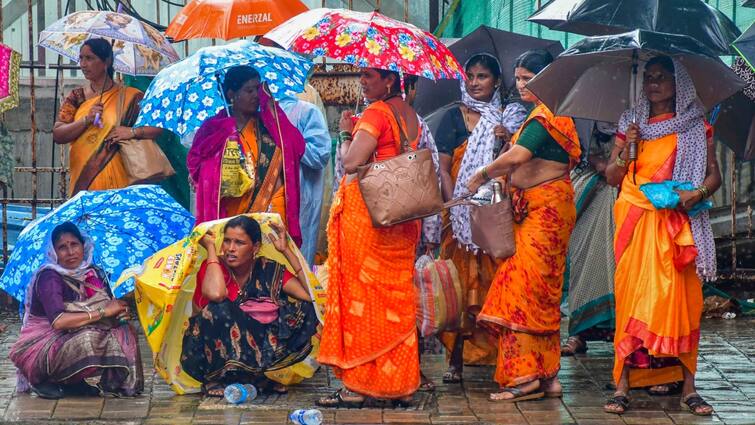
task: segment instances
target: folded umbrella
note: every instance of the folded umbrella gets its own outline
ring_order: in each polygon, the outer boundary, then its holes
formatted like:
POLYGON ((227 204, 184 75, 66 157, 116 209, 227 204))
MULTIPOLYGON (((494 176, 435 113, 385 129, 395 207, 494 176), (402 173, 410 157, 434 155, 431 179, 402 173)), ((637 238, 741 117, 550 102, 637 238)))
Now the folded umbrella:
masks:
POLYGON ((0 288, 18 300, 23 304, 27 287, 38 268, 46 261, 47 246, 52 230, 67 220, 77 225, 81 231, 91 237, 94 244, 93 263, 102 268, 109 276, 113 295, 121 297, 135 289, 132 279, 113 286, 128 267, 140 266, 145 259, 161 249, 189 235, 194 224, 194 217, 158 186, 148 185, 137 185, 122 189, 103 191, 83 191, 49 213, 26 226, 19 236, 0 281, 0 288))
POLYGON ((637 81, 644 62, 657 55, 669 55, 677 59, 685 66, 693 81, 698 95, 704 106, 709 109, 743 88, 746 84, 712 52, 689 37, 670 34, 662 34, 638 30, 618 35, 587 37, 566 50, 553 62, 528 83, 527 87, 557 115, 561 115, 607 122, 617 122, 621 114, 632 105, 637 97, 637 89, 642 83, 637 81))
POLYGON ((621 33, 637 29, 662 33, 685 35, 693 38, 719 55, 733 54, 729 45, 741 34, 734 22, 720 11, 700 0, 633 0, 629 1, 605 0, 553 0, 534 13, 528 20, 544 25, 551 29, 591 36, 621 33))
POLYGON ((225 108, 226 104, 220 86, 220 82, 226 70, 232 67, 248 65, 256 69, 274 97, 280 98, 286 95, 292 96, 303 91, 307 74, 313 65, 310 61, 296 54, 281 49, 263 46, 247 40, 241 40, 229 44, 202 48, 189 57, 161 71, 150 84, 141 103, 142 108, 134 126, 150 126, 169 129, 181 137, 199 128, 203 122, 225 108))
MULTIPOLYGON (((536 49, 541 49, 549 51, 555 57, 564 50, 560 42, 522 35, 493 28, 483 25, 471 33, 449 45, 449 50, 463 66, 471 57, 483 53, 489 54, 497 58, 502 68, 502 92, 507 93, 514 85, 514 65, 517 58, 527 50, 536 49)), ((459 82, 443 80, 432 82, 423 79, 417 82, 417 97, 414 102, 413 106, 419 115, 426 116, 444 105, 460 100, 459 82)))

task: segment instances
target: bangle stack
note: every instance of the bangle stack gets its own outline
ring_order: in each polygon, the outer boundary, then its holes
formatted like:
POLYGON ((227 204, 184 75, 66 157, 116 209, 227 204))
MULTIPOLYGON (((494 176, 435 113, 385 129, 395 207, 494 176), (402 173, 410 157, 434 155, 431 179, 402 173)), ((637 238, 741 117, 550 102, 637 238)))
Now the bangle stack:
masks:
POLYGON ((97 320, 102 320, 105 316, 105 312, 104 308, 100 307, 99 306, 98 311, 100 314, 100 318, 97 320))
POLYGON ((487 171, 487 166, 483 166, 481 170, 481 174, 483 178, 487 181, 491 180, 491 179, 487 171))
POLYGON ((348 141, 352 141, 353 138, 351 133, 347 131, 340 131, 339 133, 338 140, 339 138, 339 143, 347 142, 348 141))
POLYGON ((621 153, 620 151, 619 155, 617 155, 615 162, 616 165, 621 168, 626 168, 628 162, 620 158, 621 153))
POLYGON ((709 197, 710 195, 710 193, 708 189, 705 185, 702 185, 696 189, 697 191, 701 193, 703 199, 705 199, 709 197))

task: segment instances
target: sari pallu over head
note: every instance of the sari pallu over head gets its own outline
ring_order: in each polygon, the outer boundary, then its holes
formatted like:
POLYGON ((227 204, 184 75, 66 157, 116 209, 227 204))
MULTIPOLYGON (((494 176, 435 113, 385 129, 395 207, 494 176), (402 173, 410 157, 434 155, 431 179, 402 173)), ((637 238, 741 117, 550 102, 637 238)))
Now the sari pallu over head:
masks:
MULTIPOLYGON (((707 152, 707 141, 704 117, 704 108, 698 98, 693 82, 683 65, 678 61, 673 59, 676 88, 676 109, 674 118, 657 122, 649 123, 650 104, 643 91, 637 106, 623 113, 619 122, 619 133, 625 134, 630 123, 635 119, 640 128, 640 139, 645 140, 655 140, 671 134, 677 134, 677 144, 672 176, 672 180, 678 182, 690 182, 696 187, 701 186, 706 176, 707 152)), ((715 245, 708 211, 704 211, 693 217, 689 217, 693 237, 697 253, 695 260, 698 276, 704 280, 714 280, 716 276, 716 266, 715 245)))
MULTIPOLYGON (((220 200, 221 168, 226 141, 238 136, 235 120, 227 111, 223 111, 203 124, 197 132, 187 156, 187 164, 190 176, 196 187, 196 208, 197 224, 225 217, 220 200)), ((301 243, 301 231, 299 218, 300 202, 300 161, 305 149, 303 136, 288 119, 284 112, 261 85, 258 92, 260 106, 259 117, 266 130, 283 153, 283 171, 286 208, 287 231, 299 246, 301 243)))
POLYGON ((82 190, 105 190, 125 187, 129 185, 129 179, 117 149, 107 149, 106 137, 112 129, 120 125, 131 126, 134 122, 139 110, 139 102, 143 96, 142 92, 134 88, 117 86, 99 96, 83 100, 83 90, 77 89, 69 96, 61 107, 59 119, 65 122, 71 122, 82 119, 87 116, 91 108, 98 103, 103 103, 103 111, 100 118, 103 126, 90 125, 75 141, 70 144, 70 156, 69 160, 70 174, 70 196, 82 190), (118 120, 118 111, 119 94, 121 90, 125 90, 124 103, 122 109, 120 122, 118 120), (77 108, 74 102, 76 97, 83 101, 77 108))

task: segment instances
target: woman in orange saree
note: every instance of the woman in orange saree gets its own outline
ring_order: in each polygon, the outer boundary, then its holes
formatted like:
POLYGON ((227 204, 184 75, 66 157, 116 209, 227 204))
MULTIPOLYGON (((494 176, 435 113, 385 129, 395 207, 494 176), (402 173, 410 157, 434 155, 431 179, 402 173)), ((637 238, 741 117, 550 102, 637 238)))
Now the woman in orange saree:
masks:
POLYGON ((498 351, 494 378, 502 388, 489 396, 491 400, 509 402, 540 398, 545 395, 557 397, 561 395, 561 386, 556 377, 560 367, 560 304, 568 243, 576 218, 574 195, 568 173, 579 159, 581 151, 575 125, 571 118, 554 116, 524 85, 552 60, 551 54, 541 51, 528 51, 517 60, 515 74, 517 87, 523 100, 537 105, 512 140, 512 148, 476 172, 468 184, 470 192, 475 193, 480 186, 495 177, 510 175, 514 208, 516 254, 501 263, 477 319, 478 324, 485 325, 497 336, 498 351))
POLYGON ((605 410, 610 413, 623 413, 629 406, 628 392, 630 387, 657 385, 683 380, 682 406, 696 415, 710 415, 713 408, 695 392, 695 377, 702 307, 701 279, 713 279, 716 274, 715 247, 707 211, 690 218, 686 210, 713 193, 721 184, 710 128, 704 121, 704 109, 699 102, 691 79, 681 64, 667 57, 655 57, 645 67, 643 94, 635 110, 626 111, 622 116, 611 161, 606 173, 609 184, 622 186, 614 211, 616 229, 614 244, 616 262, 615 283, 616 316, 615 353, 613 376, 617 386, 616 393, 606 403, 605 410), (679 192, 679 208, 656 210, 639 189, 642 184, 666 180, 693 183, 697 190, 679 192), (638 143, 638 159, 628 165, 626 145, 633 142, 638 143), (637 117, 637 123, 632 123, 629 117, 637 117))
POLYGON ((73 90, 66 98, 61 106, 53 131, 53 140, 59 144, 70 144, 70 155, 69 163, 70 175, 69 195, 73 195, 82 190, 103 190, 121 188, 129 186, 129 179, 117 148, 117 142, 134 138, 157 138, 161 133, 162 129, 151 127, 132 128, 139 111, 139 102, 144 94, 135 88, 125 87, 113 80, 113 54, 110 42, 100 38, 86 40, 81 49, 79 63, 82 71, 89 84, 73 90))
POLYGON ((324 323, 318 361, 333 367, 336 375, 343 381, 344 387, 333 394, 317 401, 319 405, 327 407, 357 407, 362 405, 367 397, 392 400, 395 406, 409 404, 420 383, 420 377, 413 277, 415 254, 420 235, 420 224, 418 220, 381 228, 373 227, 355 175, 357 167, 372 160, 381 161, 397 155, 400 151, 400 133, 404 133, 412 146, 416 147, 420 134, 416 112, 400 97, 400 76, 394 72, 369 68, 362 69, 360 80, 364 94, 372 102, 354 126, 349 111, 345 112, 341 120, 342 135, 341 154, 346 175, 334 197, 328 228, 329 255, 328 259, 329 277, 324 323))

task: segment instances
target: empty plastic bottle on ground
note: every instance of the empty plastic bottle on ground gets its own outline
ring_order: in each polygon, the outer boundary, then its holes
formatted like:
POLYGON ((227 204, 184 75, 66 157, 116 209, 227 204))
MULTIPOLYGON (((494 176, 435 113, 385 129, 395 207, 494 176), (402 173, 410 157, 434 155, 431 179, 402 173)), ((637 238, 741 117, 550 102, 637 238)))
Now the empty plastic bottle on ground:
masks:
POLYGON ((240 384, 236 383, 226 386, 224 392, 224 396, 226 401, 231 404, 240 404, 254 400, 257 396, 257 390, 252 384, 240 384))
POLYGON ((320 410, 314 409, 304 410, 306 409, 299 409, 291 413, 289 417, 292 423, 299 425, 318 425, 322 424, 323 416, 320 410))

